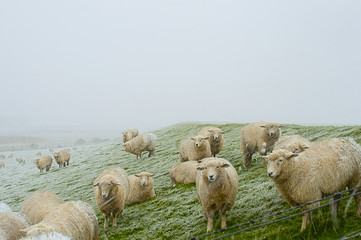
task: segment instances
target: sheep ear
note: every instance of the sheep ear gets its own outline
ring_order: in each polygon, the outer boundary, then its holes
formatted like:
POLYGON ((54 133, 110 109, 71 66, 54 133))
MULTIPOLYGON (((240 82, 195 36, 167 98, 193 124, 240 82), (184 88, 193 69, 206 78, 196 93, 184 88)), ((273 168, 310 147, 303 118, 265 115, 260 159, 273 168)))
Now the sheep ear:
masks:
POLYGON ((225 134, 225 132, 223 131, 220 132, 223 134, 225 134))
POLYGON ((284 126, 280 125, 279 124, 278 128, 282 128, 284 126))
POLYGON ((26 229, 21 229, 18 231, 26 233, 31 229, 27 228, 24 228, 26 229))
POLYGON ((299 154, 290 152, 288 153, 287 153, 285 157, 286 159, 290 159, 290 158, 298 156, 298 155, 299 154))
POLYGON ((209 139, 209 137, 204 137, 206 138, 202 138, 205 140, 209 139))
POLYGON ((308 149, 309 147, 309 146, 305 144, 301 144, 300 146, 302 150, 308 149))
POLYGON ((116 182, 113 182, 112 180, 111 184, 113 185, 120 186, 120 184, 116 182))
POLYGON ((200 170, 200 171, 204 169, 205 168, 201 166, 196 168, 198 169, 196 170, 200 170))
POLYGON ((195 140, 196 139, 192 137, 191 140, 195 140))
POLYGON ((226 163, 225 163, 220 166, 223 168, 231 167, 230 166, 230 164, 226 163))
POLYGON ((209 129, 208 128, 208 132, 213 132, 213 130, 209 129))
POLYGON ((136 177, 141 177, 141 175, 135 174, 133 175, 136 177))
POLYGON ((202 160, 197 160, 198 165, 199 164, 202 163, 202 160))
POLYGON ((262 125, 263 126, 259 126, 262 128, 266 128, 266 126, 262 125))
POLYGON ((99 186, 99 183, 97 183, 92 186, 94 187, 99 186))
POLYGON ((155 174, 151 174, 148 176, 152 177, 156 175, 155 174))

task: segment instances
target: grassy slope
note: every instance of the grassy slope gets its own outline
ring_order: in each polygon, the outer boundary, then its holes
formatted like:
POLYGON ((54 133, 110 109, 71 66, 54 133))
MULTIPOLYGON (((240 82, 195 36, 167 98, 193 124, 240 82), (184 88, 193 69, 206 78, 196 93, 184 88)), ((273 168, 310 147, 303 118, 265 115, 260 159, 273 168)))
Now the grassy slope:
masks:
MULTIPOLYGON (((158 137, 155 157, 147 158, 137 161, 134 155, 121 151, 120 139, 107 143, 72 153, 71 167, 64 169, 52 168, 50 172, 45 174, 39 174, 30 161, 23 167, 13 165, 13 171, 1 169, 0 181, 2 181, 0 201, 6 202, 15 210, 20 210, 22 202, 30 193, 40 189, 48 189, 57 193, 65 200, 82 200, 91 204, 95 210, 99 219, 100 231, 100 239, 185 239, 206 233, 206 226, 200 204, 197 199, 194 184, 171 186, 169 178, 169 171, 172 166, 179 162, 178 146, 181 139, 190 134, 195 134, 205 125, 201 124, 186 123, 167 127, 154 132, 158 137), (155 188, 157 196, 148 202, 125 207, 123 216, 119 221, 116 229, 103 230, 104 217, 97 208, 93 196, 92 183, 98 174, 106 168, 119 166, 127 170, 128 174, 138 173, 144 171, 154 173, 155 188)), ((218 156, 229 160, 235 167, 239 174, 239 190, 235 206, 227 215, 227 225, 230 226, 262 217, 289 208, 267 176, 265 166, 260 166, 260 158, 258 154, 254 155, 254 161, 249 169, 241 168, 243 159, 239 144, 239 135, 243 124, 226 124, 217 126, 226 132, 224 148, 218 156)), ((327 207, 313 214, 314 224, 302 233, 298 233, 302 222, 302 216, 268 226, 244 232, 237 236, 246 239, 334 239, 345 235, 360 228, 361 218, 355 216, 355 205, 353 200, 342 202, 338 221, 339 227, 335 229, 327 207)), ((283 135, 300 134, 313 142, 332 137, 353 137, 360 145, 361 141, 361 127, 357 126, 341 127, 284 125, 283 135)), ((220 221, 217 216, 215 223, 215 230, 220 229, 220 221)), ((216 234, 211 237, 222 236, 222 234, 216 234)), ((225 233, 232 233, 231 229, 225 233)))

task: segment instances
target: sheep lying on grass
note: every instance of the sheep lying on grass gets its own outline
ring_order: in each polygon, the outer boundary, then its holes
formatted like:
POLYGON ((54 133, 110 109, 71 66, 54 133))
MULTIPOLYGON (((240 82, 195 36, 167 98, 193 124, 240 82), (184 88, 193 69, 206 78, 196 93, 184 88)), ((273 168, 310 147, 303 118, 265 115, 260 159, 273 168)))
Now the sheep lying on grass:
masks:
MULTIPOLYGON (((255 152, 259 152, 261 155, 265 156, 268 151, 272 151, 275 143, 279 138, 281 134, 280 127, 277 123, 271 122, 256 122, 247 125, 241 129, 241 142, 240 147, 243 153, 244 163, 245 168, 251 164, 252 156, 255 152)), ((262 165, 265 165, 264 159, 262 159, 262 165)))
POLYGON ((119 167, 114 168, 110 168, 103 171, 95 180, 93 186, 94 193, 96 202, 98 207, 105 215, 104 228, 108 228, 108 222, 111 217, 113 222, 113 227, 116 227, 116 219, 117 215, 122 216, 123 211, 126 199, 129 193, 129 184, 128 177, 126 171, 119 167))
POLYGON ((185 184, 194 183, 196 182, 196 176, 197 168, 201 162, 202 161, 185 161, 187 162, 182 162, 175 165, 171 168, 170 173, 170 178, 172 183, 181 183, 185 184))
POLYGON ((212 156, 211 149, 208 139, 209 139, 209 137, 205 137, 201 135, 196 135, 198 136, 190 136, 186 138, 180 142, 179 150, 180 156, 180 162, 188 161, 193 161, 202 160, 203 158, 207 158, 212 156))
POLYGON ((127 142, 123 144, 123 148, 125 151, 136 155, 137 161, 138 159, 138 155, 141 159, 141 155, 143 151, 148 151, 149 153, 148 157, 154 156, 155 147, 156 139, 156 134, 146 133, 141 135, 140 135, 127 142))
POLYGON ((34 236, 38 235, 45 232, 47 233, 56 232, 64 235, 69 237, 74 240, 96 240, 99 238, 98 221, 94 211, 89 204, 81 201, 76 201, 74 202, 69 202, 61 204, 56 207, 46 215, 42 221, 28 228, 24 229, 27 237, 34 236))
POLYGON ((25 236, 25 233, 21 230, 30 226, 25 216, 21 214, 13 212, 2 212, 4 213, 0 213, 0 239, 9 240, 15 240, 20 239, 20 238, 25 236))
POLYGON ((238 176, 237 172, 230 162, 224 159, 218 158, 205 158, 197 169, 196 183, 197 195, 205 214, 207 221, 207 233, 213 230, 213 219, 216 213, 220 212, 221 218, 221 227, 222 229, 226 228, 226 211, 229 211, 233 206, 235 202, 238 189, 238 176))
POLYGON ((21 212, 27 216, 31 225, 37 224, 38 223, 53 209, 64 202, 60 197, 53 192, 49 191, 37 191, 31 195, 23 202, 21 212))
POLYGON ((123 143, 125 143, 131 140, 137 136, 138 136, 138 130, 136 129, 128 129, 122 132, 122 137, 123 143))
POLYGON ((215 127, 207 126, 209 127, 205 127, 198 132, 198 135, 202 135, 206 137, 209 137, 209 141, 211 149, 211 153, 213 157, 216 157, 216 153, 217 155, 222 149, 224 144, 224 140, 223 136, 224 132, 220 129, 215 127))
POLYGON ((59 152, 54 152, 53 154, 55 159, 59 166, 60 167, 64 166, 64 167, 69 165, 70 158, 70 154, 68 149, 64 149, 59 152))
POLYGON ((155 197, 154 184, 152 177, 155 175, 147 172, 142 172, 142 173, 129 176, 128 175, 129 185, 129 191, 125 204, 127 205, 131 205, 135 203, 139 203, 144 202, 154 197, 155 197))
MULTIPOLYGON (((299 155, 283 149, 277 150, 268 155, 268 176, 274 181, 275 185, 281 194, 292 207, 320 199, 324 196, 328 196, 343 190, 347 187, 350 189, 356 187, 361 186, 361 147, 352 140, 348 141, 340 139, 335 138, 322 141, 314 144, 308 149, 299 155)), ((311 212, 303 213, 303 218, 301 231, 305 230, 307 226, 311 221, 311 212)), ((357 212, 357 216, 361 214, 361 195, 355 196, 357 212)), ((336 218, 339 202, 333 204, 332 213, 336 218)), ((319 202, 315 204, 304 206, 302 210, 307 210, 319 206, 319 202)), ((335 200, 340 197, 334 197, 335 200)), ((359 188, 356 192, 360 191, 359 188)))
POLYGON ((292 136, 287 136, 281 139, 276 142, 273 150, 284 149, 288 150, 294 153, 298 153, 302 152, 311 146, 311 143, 306 139, 299 135, 290 135, 292 136))
POLYGON ((40 171, 41 174, 45 168, 46 172, 48 172, 52 165, 52 157, 49 155, 44 155, 39 158, 35 159, 34 162, 37 167, 40 171))

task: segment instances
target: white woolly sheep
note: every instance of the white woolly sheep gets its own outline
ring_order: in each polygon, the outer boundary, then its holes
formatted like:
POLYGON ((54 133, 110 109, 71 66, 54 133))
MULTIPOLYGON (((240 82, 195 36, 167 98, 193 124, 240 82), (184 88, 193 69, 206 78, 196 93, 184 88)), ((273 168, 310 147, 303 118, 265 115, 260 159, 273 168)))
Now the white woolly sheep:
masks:
POLYGON ((39 150, 36 154, 36 155, 41 156, 42 155, 40 151, 39 150))
POLYGON ((52 157, 49 155, 44 155, 39 158, 35 159, 34 162, 37 167, 40 171, 41 174, 45 168, 46 172, 48 172, 52 165, 52 157))
POLYGON ((40 233, 40 234, 23 238, 20 239, 22 240, 71 240, 71 238, 60 233, 54 231, 52 232, 40 233))
POLYGON ((273 151, 280 149, 285 149, 290 151, 294 153, 298 153, 302 152, 311 146, 311 144, 308 140, 303 137, 299 135, 290 135, 292 136, 287 136, 277 141, 275 144, 273 151))
POLYGON ((172 183, 181 183, 185 184, 194 183, 196 182, 196 176, 197 168, 201 162, 202 161, 185 161, 187 162, 182 162, 175 165, 171 168, 170 173, 170 178, 172 183))
POLYGON ((122 137, 123 143, 125 143, 131 140, 137 136, 138 136, 138 130, 136 129, 126 129, 128 130, 124 130, 122 133, 122 137))
POLYGON ((212 156, 211 149, 208 139, 210 138, 200 135, 196 135, 198 136, 190 136, 186 138, 180 142, 179 150, 180 156, 180 162, 202 160, 203 158, 207 158, 212 156))
POLYGON ((131 205, 137 203, 141 203, 146 201, 156 196, 154 189, 154 180, 151 178, 156 174, 152 174, 147 172, 143 172, 138 174, 128 176, 129 184, 129 192, 127 196, 125 204, 127 205, 131 205))
POLYGON ((222 150, 224 143, 224 138, 223 136, 224 132, 220 129, 215 127, 207 126, 209 127, 205 127, 198 132, 198 135, 203 135, 201 136, 209 137, 209 139, 208 139, 210 144, 212 156, 214 157, 222 150))
POLYGON ((155 134, 149 133, 145 133, 134 138, 123 144, 123 150, 125 150, 125 151, 136 155, 136 159, 138 160, 138 155, 141 159, 141 155, 143 151, 148 151, 149 153, 148 157, 154 156, 155 147, 156 139, 157 138, 155 134))
POLYGON ((197 195, 205 214, 207 221, 207 233, 213 230, 213 219, 216 213, 220 212, 221 218, 221 227, 222 229, 226 228, 226 211, 229 211, 234 205, 238 189, 238 176, 237 172, 230 162, 224 159, 218 158, 208 158, 203 160, 201 165, 197 169, 196 183, 197 195))
POLYGON ((5 158, 5 155, 1 153, 0 154, 0 158, 5 158))
MULTIPOLYGON (((281 126, 274 122, 256 122, 247 125, 241 129, 241 136, 240 147, 243 153, 244 163, 245 168, 250 165, 252 160, 252 155, 256 152, 264 156, 266 155, 268 151, 272 151, 275 143, 279 138, 281 134, 280 130, 281 126)), ((262 165, 266 164, 265 163, 264 159, 262 159, 262 165)))
POLYGON ((4 213, 0 213, 0 239, 9 240, 15 240, 19 239, 24 236, 25 236, 25 233, 21 230, 30 226, 25 216, 19 213, 11 212, 2 212, 4 213))
MULTIPOLYGON (((352 140, 348 141, 340 139, 335 138, 322 141, 314 144, 308 149, 299 155, 283 149, 277 150, 268 155, 268 175, 274 182, 276 187, 291 207, 321 199, 322 197, 334 194, 345 189, 345 187, 352 188, 361 186, 361 147, 352 140)), ((303 218, 301 231, 303 231, 311 221, 311 212, 303 213, 303 218)), ((361 195, 355 196, 357 211, 357 215, 361 215, 361 195)), ((332 215, 336 217, 339 204, 339 202, 332 205, 332 215)), ((314 204, 302 207, 304 211, 319 206, 319 202, 314 204)), ((338 196, 333 198, 336 199, 341 198, 338 196)))
POLYGON ((60 197, 53 192, 51 191, 37 191, 29 196, 23 203, 22 206, 21 213, 25 214, 28 218, 31 225, 33 225, 39 223, 51 210, 64 202, 60 197))
POLYGON ((13 153, 9 153, 8 156, 8 158, 12 158, 13 157, 13 153))
POLYGON ((99 236, 98 221, 94 211, 90 205, 84 202, 80 201, 74 201, 61 204, 56 207, 46 215, 42 221, 28 228, 24 229, 27 237, 35 236, 41 233, 47 233, 56 232, 75 240, 98 240, 99 236))
POLYGON ((25 158, 21 157, 17 157, 16 160, 19 164, 25 164, 25 158))
POLYGON ((6 203, 0 202, 0 213, 8 212, 12 212, 11 208, 6 204, 6 203))
POLYGON ((5 166, 5 162, 4 161, 0 161, 0 168, 4 168, 5 166))
POLYGON ((108 222, 111 217, 113 222, 113 227, 116 227, 116 219, 117 215, 122 216, 123 211, 126 199, 129 192, 129 184, 128 177, 126 171, 119 167, 114 168, 110 168, 103 171, 95 180, 93 186, 94 193, 96 202, 98 207, 105 215, 104 228, 108 228, 108 222))
POLYGON ((59 168, 63 166, 65 167, 67 165, 68 167, 70 159, 70 154, 69 149, 65 149, 58 152, 54 152, 53 154, 55 159, 59 166, 59 168))

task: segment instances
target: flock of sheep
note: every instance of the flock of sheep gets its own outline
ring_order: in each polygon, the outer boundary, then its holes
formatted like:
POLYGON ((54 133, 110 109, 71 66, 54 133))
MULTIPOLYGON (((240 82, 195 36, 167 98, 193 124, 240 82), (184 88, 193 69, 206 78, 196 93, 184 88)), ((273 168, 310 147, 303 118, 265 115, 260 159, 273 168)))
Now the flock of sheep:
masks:
MULTIPOLYGON (((361 147, 352 139, 343 139, 333 138, 313 143, 298 135, 286 136, 281 138, 281 126, 273 122, 257 122, 249 124, 242 128, 240 135, 240 147, 243 153, 243 163, 245 167, 249 167, 251 163, 253 154, 257 152, 262 156, 262 165, 268 160, 267 171, 268 175, 273 181, 276 187, 288 203, 292 207, 320 199, 325 196, 334 194, 347 188, 361 187, 361 147)), ((213 231, 213 219, 217 213, 221 218, 221 229, 226 228, 226 212, 232 209, 236 201, 239 181, 237 172, 230 162, 225 159, 215 157, 223 149, 224 139, 224 133, 221 129, 209 126, 202 129, 196 135, 188 136, 179 143, 179 156, 180 162, 171 168, 169 174, 172 183, 195 183, 197 196, 204 212, 204 216, 207 222, 207 232, 213 231)), ((80 201, 66 203, 53 193, 46 191, 38 191, 31 195, 23 204, 21 213, 13 213, 0 205, 0 238, 11 239, 41 239, 41 235, 57 236, 53 239, 98 239, 98 221, 92 208, 86 203, 80 201)), ((108 228, 109 220, 114 228, 117 223, 117 217, 122 215, 125 206, 146 201, 155 197, 153 173, 144 172, 129 176, 125 170, 119 167, 104 169, 93 182, 94 197, 98 208, 105 215, 104 228, 108 228)), ((154 155, 156 144, 156 135, 149 133, 138 135, 138 130, 134 129, 123 131, 123 150, 136 155, 137 160, 145 150, 149 152, 149 157, 154 155)), ((69 164, 70 155, 68 151, 64 150, 53 154, 60 167, 69 164)), ((48 171, 51 165, 51 160, 40 157, 35 162, 39 169, 48 171)), ((303 214, 302 232, 311 221, 311 211, 303 214)), ((361 215, 361 195, 355 195, 357 215, 361 215)), ((332 214, 336 216, 340 202, 334 202, 332 208, 332 214)), ((317 207, 319 203, 304 206, 302 210, 307 210, 317 207)), ((335 200, 341 197, 336 195, 335 200)))

